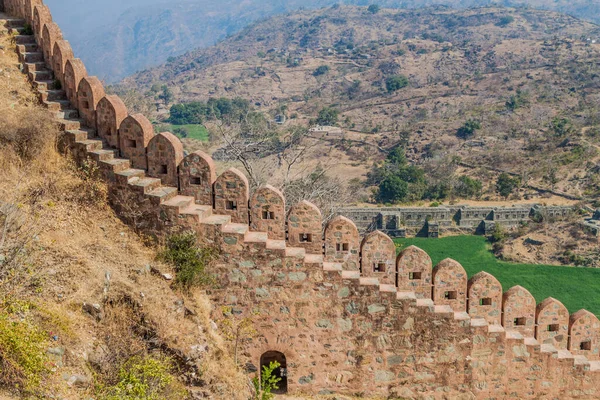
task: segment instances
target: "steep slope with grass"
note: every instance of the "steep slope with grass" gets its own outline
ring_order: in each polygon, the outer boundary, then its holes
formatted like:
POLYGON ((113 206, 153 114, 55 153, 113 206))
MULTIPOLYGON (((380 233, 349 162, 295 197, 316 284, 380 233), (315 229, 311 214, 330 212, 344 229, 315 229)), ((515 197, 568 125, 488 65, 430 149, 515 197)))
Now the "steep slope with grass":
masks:
POLYGON ((94 168, 77 169, 57 151, 58 129, 51 114, 40 107, 18 65, 14 42, 7 34, 0 33, 0 179, 0 360, 0 388, 6 398, 118 399, 135 398, 185 399, 191 396, 236 399, 247 398, 248 383, 241 379, 218 329, 209 319, 211 305, 201 294, 192 295, 170 280, 171 267, 159 260, 155 249, 161 246, 139 236, 117 218, 106 202, 106 187, 96 178, 94 168))

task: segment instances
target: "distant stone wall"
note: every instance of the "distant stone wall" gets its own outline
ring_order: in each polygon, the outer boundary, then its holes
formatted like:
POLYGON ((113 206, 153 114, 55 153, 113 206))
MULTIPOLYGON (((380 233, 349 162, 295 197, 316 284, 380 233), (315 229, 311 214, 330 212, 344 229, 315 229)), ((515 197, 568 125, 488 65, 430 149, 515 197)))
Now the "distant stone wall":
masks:
POLYGON ((573 206, 544 206, 536 204, 529 207, 518 206, 508 207, 484 207, 462 206, 436 207, 351 207, 343 208, 337 213, 352 220, 362 233, 374 230, 380 230, 394 237, 403 237, 407 235, 418 235, 427 236, 427 222, 437 224, 440 233, 457 229, 483 234, 488 232, 496 223, 506 228, 514 228, 530 220, 537 213, 553 218, 565 218, 575 210, 573 206))
MULTIPOLYGON (((155 135, 148 120, 142 115, 130 115, 120 100, 105 95, 100 81, 88 77, 82 62, 72 58, 58 62, 40 62, 40 57, 55 57, 53 42, 47 32, 52 17, 41 2, 8 0, 13 14, 33 23, 36 36, 15 36, 20 59, 44 106, 55 113, 65 135, 63 145, 78 163, 93 162, 108 184, 111 203, 118 214, 144 233, 159 235, 184 230, 195 230, 201 243, 221 250, 215 270, 218 286, 207 291, 215 304, 231 306, 231 314, 216 307, 212 316, 216 320, 250 318, 257 333, 252 339, 242 340, 239 351, 240 363, 253 375, 270 360, 281 361, 282 391, 293 393, 348 394, 366 397, 441 398, 541 398, 586 399, 600 397, 600 324, 597 317, 583 309, 570 315, 558 300, 550 298, 537 305, 527 290, 519 285, 504 292, 497 279, 483 272, 469 279, 459 262, 447 259, 434 267, 428 254, 413 246, 396 256, 395 244, 376 225, 385 223, 389 230, 410 219, 417 230, 421 222, 444 227, 458 212, 450 208, 402 210, 387 212, 356 210, 362 224, 374 229, 361 239, 357 224, 339 215, 324 227, 320 210, 307 201, 296 204, 286 216, 284 196, 276 189, 268 186, 250 194, 247 179, 233 168, 217 177, 211 157, 200 152, 184 155, 180 141, 169 133, 155 135), (66 72, 61 75, 65 91, 53 89, 54 70, 64 63, 66 72)), ((522 218, 521 210, 502 215, 508 220, 522 218)), ((61 57, 70 54, 66 43, 62 43, 61 57)))

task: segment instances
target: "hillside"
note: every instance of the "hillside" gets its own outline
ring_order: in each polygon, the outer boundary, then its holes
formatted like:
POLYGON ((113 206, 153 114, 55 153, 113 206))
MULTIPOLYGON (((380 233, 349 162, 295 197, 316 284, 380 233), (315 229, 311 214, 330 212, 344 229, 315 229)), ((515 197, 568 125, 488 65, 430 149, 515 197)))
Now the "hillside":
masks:
MULTIPOLYGON (((213 329, 210 320, 210 304, 203 294, 188 295, 173 287, 171 282, 153 271, 172 272, 169 266, 157 260, 159 247, 125 225, 108 205, 106 185, 96 178, 93 168, 77 168, 56 150, 61 139, 53 114, 38 105, 38 100, 20 70, 13 39, 0 28, 0 213, 0 356, 2 363, 0 378, 0 398, 124 399, 135 390, 139 397, 147 391, 142 386, 148 384, 156 399, 186 399, 185 390, 197 397, 229 398, 246 398, 247 383, 239 376, 219 331, 213 329)), ((0 13, 0 26, 4 26, 4 16, 0 13)))
POLYGON ((345 131, 343 138, 320 138, 324 143, 312 161, 319 162, 325 151, 342 165, 336 172, 347 179, 362 176, 395 145, 403 143, 412 162, 424 168, 434 181, 460 172, 479 178, 487 185, 483 197, 494 197, 494 181, 500 169, 519 175, 524 184, 568 193, 575 196, 591 197, 599 193, 597 168, 600 125, 598 114, 600 77, 593 71, 600 55, 600 45, 591 42, 600 39, 599 27, 562 14, 531 10, 490 8, 462 11, 431 9, 412 11, 382 10, 375 15, 356 7, 337 7, 276 17, 254 25, 211 48, 196 50, 161 67, 140 73, 124 81, 119 91, 133 90, 145 95, 147 101, 154 103, 155 93, 147 91, 154 85, 166 83, 174 94, 174 102, 205 100, 210 97, 240 97, 273 116, 282 108, 287 110, 288 124, 306 124, 324 107, 330 106, 341 111, 337 122, 345 131), (387 91, 386 80, 399 75, 408 78, 408 86, 393 92, 387 91), (470 119, 481 125, 461 139, 456 134, 470 119), (315 73, 322 66, 324 74, 315 73))
MULTIPOLYGON (((75 49, 92 73, 108 81, 113 82, 137 71, 164 63, 169 57, 179 55, 198 47, 207 47, 228 36, 234 34, 252 22, 275 15, 296 11, 302 8, 313 9, 330 6, 336 3, 363 6, 376 3, 383 7, 402 8, 415 8, 437 4, 460 8, 489 5, 497 2, 489 0, 383 0, 375 2, 364 0, 288 0, 284 1, 276 0, 221 1, 207 0, 197 1, 183 0, 169 1, 159 0, 118 2, 114 1, 96 2, 83 2, 75 0, 49 0, 48 3, 75 49)), ((600 5, 594 0, 535 0, 521 1, 505 0, 501 3, 508 6, 525 4, 529 6, 563 12, 596 22, 600 22, 600 5)))

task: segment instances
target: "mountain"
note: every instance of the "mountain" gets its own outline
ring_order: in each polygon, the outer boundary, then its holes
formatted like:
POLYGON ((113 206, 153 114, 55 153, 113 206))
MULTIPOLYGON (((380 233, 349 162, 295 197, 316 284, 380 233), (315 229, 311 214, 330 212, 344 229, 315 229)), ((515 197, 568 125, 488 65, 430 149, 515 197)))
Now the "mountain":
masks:
MULTIPOLYGON (((210 46, 256 21, 267 17, 305 8, 314 9, 340 3, 352 5, 365 6, 375 2, 382 7, 413 8, 438 4, 461 8, 499 3, 491 0, 381 0, 376 2, 369 0, 193 0, 146 0, 117 1, 111 0, 100 2, 88 0, 48 0, 47 3, 78 55, 85 61, 90 72, 108 81, 113 82, 142 69, 162 64, 170 57, 179 55, 196 48, 210 46)), ((595 0, 531 0, 527 2, 504 0, 503 5, 522 5, 565 12, 600 23, 600 4, 595 0)))
POLYGON ((599 159, 600 119, 600 76, 596 70, 600 57, 600 27, 560 13, 528 9, 484 8, 458 11, 442 7, 413 10, 382 9, 374 15, 362 7, 336 7, 279 16, 254 24, 213 47, 190 52, 160 67, 145 71, 125 80, 119 88, 120 92, 137 90, 152 103, 156 102, 152 86, 167 84, 175 96, 175 102, 205 101, 210 97, 245 98, 258 109, 274 116, 284 109, 293 123, 308 124, 325 106, 339 110, 338 124, 346 133, 342 139, 329 138, 322 148, 336 150, 340 176, 364 176, 380 155, 372 153, 372 149, 388 150, 401 142, 412 161, 426 170, 430 182, 442 181, 455 174, 467 173, 483 181, 490 195, 494 196, 495 175, 502 170, 517 174, 529 185, 567 192, 574 196, 590 196, 600 193, 599 159))

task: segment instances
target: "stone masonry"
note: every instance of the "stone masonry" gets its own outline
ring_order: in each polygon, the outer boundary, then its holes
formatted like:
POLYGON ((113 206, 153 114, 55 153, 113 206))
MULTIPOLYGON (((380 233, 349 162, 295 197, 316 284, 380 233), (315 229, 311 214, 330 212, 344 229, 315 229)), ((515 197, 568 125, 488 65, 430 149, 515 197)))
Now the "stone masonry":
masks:
MULTIPOLYGON (((104 98, 103 89, 88 78, 83 65, 74 58, 65 61, 65 90, 55 90, 51 85, 55 72, 36 61, 49 52, 49 41, 43 41, 43 30, 53 21, 40 1, 4 0, 5 9, 12 17, 4 21, 14 33, 24 70, 38 91, 41 103, 54 113, 64 131, 64 145, 78 163, 90 160, 96 164, 107 182, 112 206, 124 218, 149 234, 162 235, 183 230, 194 230, 202 244, 217 247, 221 253, 214 269, 219 285, 207 292, 216 305, 229 305, 234 313, 224 316, 216 306, 212 318, 219 324, 223 318, 250 318, 257 334, 241 341, 239 353, 241 363, 251 374, 273 358, 282 363, 282 391, 294 394, 346 394, 364 397, 448 399, 588 399, 600 397, 600 322, 596 316, 582 309, 570 315, 559 301, 550 297, 537 305, 529 292, 520 285, 505 291, 494 277, 483 272, 469 278, 459 262, 447 258, 434 267, 426 252, 411 246, 398 255, 390 238, 376 229, 360 241, 359 228, 349 218, 336 217, 323 230, 320 210, 307 201, 294 205, 286 216, 283 197, 275 188, 265 187, 250 195, 246 178, 239 171, 229 170, 217 177, 212 159, 203 153, 193 153, 184 158, 178 143, 168 134, 155 135, 144 116, 106 112, 104 98), (34 36, 19 35, 26 22, 39 26, 34 36), (92 84, 85 88, 80 84, 84 79, 92 84), (89 99, 91 107, 84 107, 83 99, 89 99), (107 139, 117 134, 118 142, 107 139), (136 218, 129 217, 133 206, 136 218)), ((439 218, 440 227, 454 211, 437 210, 428 217, 427 211, 419 211, 423 223, 439 218)), ((387 218, 391 228, 403 219, 387 218)), ((521 212, 514 211, 508 218, 522 218, 521 212)))

